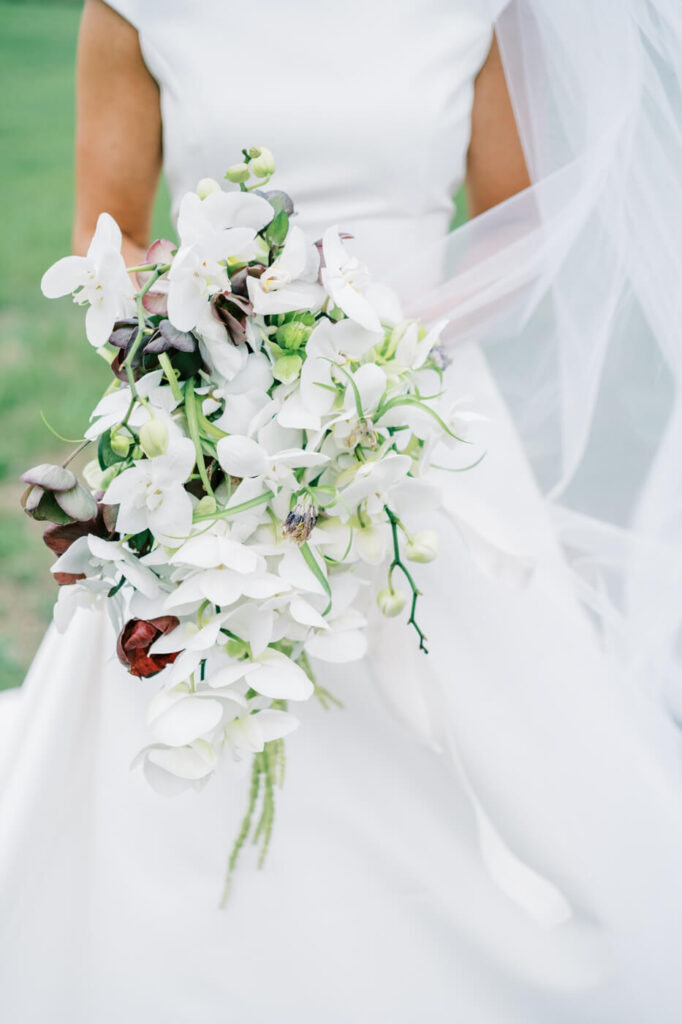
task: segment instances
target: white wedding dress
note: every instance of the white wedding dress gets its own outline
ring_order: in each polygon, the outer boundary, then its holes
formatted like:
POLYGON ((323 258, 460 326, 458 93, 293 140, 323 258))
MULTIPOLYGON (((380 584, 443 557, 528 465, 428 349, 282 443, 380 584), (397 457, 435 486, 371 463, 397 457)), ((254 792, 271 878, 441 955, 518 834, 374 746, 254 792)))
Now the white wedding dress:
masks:
MULTIPOLYGON (((226 858, 246 803, 246 782, 218 775, 201 791, 166 800, 152 791, 130 760, 147 741, 144 711, 156 682, 132 678, 115 660, 112 630, 103 616, 81 611, 64 636, 50 628, 22 690, 0 701, 0 1018, 4 1024, 183 1024, 190 1021, 433 1024, 675 1024, 682 1018, 682 799, 675 731, 646 696, 614 675, 573 592, 541 498, 481 352, 471 344, 454 349, 446 383, 491 419, 485 461, 469 474, 441 473, 446 507, 437 517, 443 552, 431 566, 418 567, 431 653, 424 658, 404 624, 374 623, 371 656, 360 664, 316 667, 320 680, 346 704, 343 710, 325 711, 312 702, 297 709, 302 726, 287 741, 287 771, 268 860, 260 872, 246 850, 226 910, 218 910, 226 858)), ((204 175, 219 178, 244 145, 265 143, 278 159, 276 184, 295 197, 300 225, 314 234, 336 221, 379 278, 401 252, 423 248, 447 231, 453 189, 463 177, 474 80, 491 44, 492 23, 456 0, 351 0, 328 9, 307 0, 236 7, 221 0, 192 4, 171 0, 126 0, 112 4, 139 29, 143 54, 162 91, 165 167, 174 203, 204 175)))

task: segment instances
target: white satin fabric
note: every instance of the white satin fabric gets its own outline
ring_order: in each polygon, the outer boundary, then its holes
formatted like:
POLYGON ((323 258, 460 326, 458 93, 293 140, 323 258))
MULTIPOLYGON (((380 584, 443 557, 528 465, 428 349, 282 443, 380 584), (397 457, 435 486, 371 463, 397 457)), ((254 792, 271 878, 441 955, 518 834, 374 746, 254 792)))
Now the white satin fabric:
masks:
MULTIPOLYGON (((22 691, 0 703, 6 733, 0 754, 0 991, 6 1024, 164 1021, 179 1024, 201 1017, 257 1024, 276 1016, 281 1021, 508 1024, 677 1024, 682 1010, 682 987, 677 962, 682 940, 682 799, 675 728, 651 693, 623 676, 576 597, 572 572, 510 416, 478 346, 463 331, 445 381, 491 419, 484 463, 470 473, 439 473, 446 505, 437 515, 443 550, 436 564, 418 567, 431 654, 421 656, 404 624, 376 620, 370 657, 362 665, 317 668, 320 680, 346 702, 346 710, 325 712, 311 702, 300 709, 301 728, 287 740, 288 763, 271 852, 262 872, 245 855, 226 911, 217 910, 227 852, 244 808, 245 784, 217 776, 203 791, 164 801, 128 765, 145 740, 144 710, 155 683, 131 679, 116 662, 107 621, 82 612, 64 637, 50 629, 22 691)), ((296 197, 301 226, 315 232, 331 221, 356 235, 355 249, 381 272, 393 264, 397 251, 433 251, 408 278, 417 303, 442 270, 438 240, 447 230, 449 188, 463 174, 473 79, 490 43, 492 11, 464 2, 348 3, 323 24, 319 4, 263 2, 250 18, 222 2, 114 4, 139 29, 145 58, 161 85, 167 170, 174 196, 233 161, 242 143, 272 145, 279 163, 277 183, 296 197), (264 100, 263 83, 273 66, 280 69, 264 100)))

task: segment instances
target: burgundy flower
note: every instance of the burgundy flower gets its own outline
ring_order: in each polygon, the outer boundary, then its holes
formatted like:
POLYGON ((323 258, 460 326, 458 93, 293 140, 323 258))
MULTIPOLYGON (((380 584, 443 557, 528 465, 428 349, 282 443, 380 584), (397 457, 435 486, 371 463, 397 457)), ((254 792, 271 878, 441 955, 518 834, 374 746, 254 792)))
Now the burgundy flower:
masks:
POLYGON ((231 277, 231 291, 217 294, 212 301, 213 309, 216 316, 224 325, 233 344, 240 345, 246 341, 246 323, 248 318, 253 312, 253 307, 248 297, 246 281, 249 276, 260 277, 266 268, 260 264, 257 264, 243 268, 231 277))
POLYGON ((171 615, 154 618, 153 620, 133 619, 128 621, 119 635, 117 643, 117 652, 119 659, 132 675, 144 678, 155 675, 176 659, 180 651, 154 655, 149 654, 150 648, 156 640, 172 631, 179 625, 179 619, 171 615))

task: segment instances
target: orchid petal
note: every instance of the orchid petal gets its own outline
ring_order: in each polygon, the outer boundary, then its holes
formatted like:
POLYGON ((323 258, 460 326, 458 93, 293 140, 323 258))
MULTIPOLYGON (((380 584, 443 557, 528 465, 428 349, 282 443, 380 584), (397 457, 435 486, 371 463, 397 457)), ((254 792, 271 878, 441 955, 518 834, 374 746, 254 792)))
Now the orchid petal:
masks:
POLYGON ((150 705, 148 716, 155 737, 158 742, 172 746, 184 746, 216 728, 223 716, 223 706, 219 700, 184 695, 178 700, 168 700, 174 696, 161 691, 150 705))
POLYGON ((241 478, 262 476, 267 467, 266 454, 260 445, 252 439, 243 435, 233 435, 228 437, 220 439, 217 444, 218 460, 223 470, 230 475, 241 478))
POLYGON ((88 258, 79 256, 66 256, 54 263, 43 275, 41 282, 41 290, 47 298, 57 298, 70 293, 81 286, 92 265, 88 258))
POLYGON ((197 740, 189 746, 183 746, 169 749, 159 748, 151 748, 146 755, 151 763, 180 778, 195 781, 204 778, 212 772, 216 766, 217 758, 215 751, 206 741, 197 740))

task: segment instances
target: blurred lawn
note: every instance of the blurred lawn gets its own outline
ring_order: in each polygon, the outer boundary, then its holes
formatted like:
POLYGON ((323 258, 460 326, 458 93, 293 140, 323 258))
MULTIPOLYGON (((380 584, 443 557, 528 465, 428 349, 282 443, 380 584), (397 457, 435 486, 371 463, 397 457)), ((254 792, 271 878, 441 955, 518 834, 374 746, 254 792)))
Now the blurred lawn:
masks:
MULTIPOLYGON (((0 144, 2 151, 0 174, 3 220, 3 232, 0 261, 0 688, 19 685, 48 621, 56 590, 48 570, 52 557, 41 541, 41 527, 27 518, 18 506, 22 485, 16 480, 22 471, 35 463, 63 458, 71 447, 56 440, 42 422, 41 413, 62 436, 76 439, 85 429, 89 412, 110 379, 105 365, 83 338, 83 314, 67 299, 49 302, 39 292, 39 280, 44 268, 69 251, 73 200, 73 88, 75 47, 81 5, 66 2, 10 3, 0 1, 0 144)), ((162 189, 157 206, 155 235, 168 235, 166 194, 162 189)))

